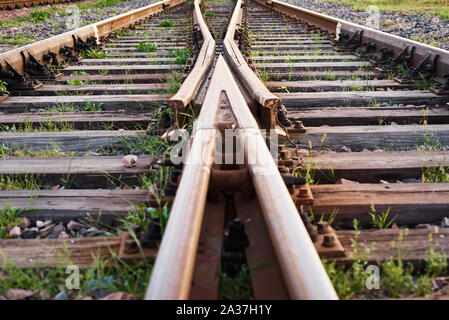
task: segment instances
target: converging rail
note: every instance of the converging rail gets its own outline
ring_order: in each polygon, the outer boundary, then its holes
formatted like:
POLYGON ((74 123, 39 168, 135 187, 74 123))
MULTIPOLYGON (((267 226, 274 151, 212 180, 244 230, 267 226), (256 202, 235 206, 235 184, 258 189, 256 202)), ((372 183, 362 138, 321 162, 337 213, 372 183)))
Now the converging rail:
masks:
POLYGON ((375 248, 365 262, 403 259, 416 265, 426 260, 427 250, 449 249, 446 230, 434 227, 444 225, 449 207, 448 166, 449 128, 449 52, 274 0, 200 1, 166 0, 0 54, 0 77, 9 93, 0 96, 0 190, 1 208, 14 208, 28 223, 7 226, 7 239, 0 239, 0 244, 9 258, 21 268, 57 267, 66 247, 74 263, 84 268, 91 264, 94 251, 106 257, 117 256, 127 262, 154 262, 144 299, 219 299, 224 275, 231 278, 246 270, 254 299, 338 299, 340 292, 336 292, 323 264, 333 261, 342 266, 358 259, 357 240, 375 248), (404 258, 396 253, 400 248, 412 248, 404 258), (423 224, 435 234, 434 238, 422 229, 423 224), (87 229, 85 219, 96 227, 87 229), (396 248, 389 246, 398 237, 396 248))

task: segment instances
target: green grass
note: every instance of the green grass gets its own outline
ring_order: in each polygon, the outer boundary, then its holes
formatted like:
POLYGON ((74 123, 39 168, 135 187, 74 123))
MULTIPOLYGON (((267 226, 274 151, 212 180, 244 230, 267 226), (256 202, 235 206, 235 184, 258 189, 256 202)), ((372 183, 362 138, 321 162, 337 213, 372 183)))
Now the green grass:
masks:
POLYGON ((1 80, 0 81, 0 95, 5 94, 9 94, 9 93, 6 86, 8 85, 7 82, 5 82, 1 80))
POLYGON ((214 15, 214 13, 212 12, 206 12, 204 15, 207 17, 213 17, 214 15))
POLYGON ((247 300, 252 297, 252 289, 251 284, 250 271, 246 265, 242 265, 238 273, 233 277, 224 272, 219 273, 220 279, 219 300, 247 300))
POLYGON ((190 56, 191 48, 185 48, 183 49, 178 49, 172 50, 169 52, 169 56, 172 58, 176 58, 176 63, 180 65, 185 65, 188 60, 190 56))
MULTIPOLYGON (((145 259, 133 265, 129 265, 124 261, 118 258, 116 253, 110 250, 111 258, 102 258, 98 254, 93 256, 94 260, 89 268, 80 269, 79 273, 80 277, 80 290, 75 289, 69 290, 64 285, 69 274, 66 273, 66 266, 73 264, 70 260, 68 250, 65 250, 68 257, 61 257, 61 261, 60 266, 54 268, 36 269, 19 269, 12 261, 7 261, 2 271, 2 280, 0 283, 0 295, 4 295, 8 289, 24 289, 33 291, 39 299, 39 293, 44 292, 50 294, 50 299, 61 291, 61 286, 63 286, 69 296, 75 298, 82 296, 90 296, 94 295, 100 291, 105 295, 109 293, 120 291, 136 295, 138 297, 143 297, 151 275, 152 267, 145 259)), ((0 255, 3 254, 0 248, 0 255)))
POLYGON ((443 164, 439 166, 435 167, 429 167, 428 164, 422 169, 422 175, 421 179, 423 183, 449 183, 449 167, 447 167, 443 164))
POLYGON ((0 190, 6 191, 15 190, 37 190, 41 189, 41 183, 30 173, 29 175, 28 173, 24 175, 15 174, 9 175, 0 175, 0 190))
POLYGON ((164 19, 160 24, 160 26, 165 27, 172 27, 174 24, 174 22, 167 19, 164 19))
POLYGON ((425 267, 424 272, 414 269, 413 265, 403 262, 408 252, 401 249, 401 243, 409 233, 409 229, 405 229, 399 235, 396 241, 392 241, 391 245, 392 249, 397 251, 395 257, 385 261, 374 263, 369 263, 368 259, 375 248, 375 244, 368 247, 362 246, 359 242, 360 233, 357 220, 355 218, 354 223, 354 237, 352 240, 352 253, 354 262, 348 266, 338 265, 334 262, 328 262, 323 259, 323 264, 334 286, 338 295, 342 299, 361 298, 365 299, 370 297, 373 292, 366 288, 366 281, 370 275, 366 270, 369 264, 373 264, 379 266, 380 276, 379 289, 373 289, 374 292, 381 293, 385 296, 395 298, 408 295, 419 296, 424 296, 432 291, 430 280, 435 277, 439 276, 443 276, 447 274, 447 263, 444 251, 436 252, 433 247, 426 252, 425 267))
POLYGON ((371 217, 371 223, 375 228, 380 229, 385 229, 389 228, 394 221, 396 217, 389 219, 388 218, 390 211, 390 207, 384 212, 378 213, 375 208, 374 204, 370 205, 371 212, 368 213, 371 217))
POLYGON ((395 0, 360 0, 356 1, 350 0, 325 0, 332 2, 337 2, 353 8, 358 11, 365 11, 369 5, 373 5, 378 6, 380 10, 389 11, 400 11, 413 12, 423 14, 429 14, 446 18, 449 18, 449 2, 442 0, 409 0, 405 1, 395 0))
POLYGON ((24 34, 9 34, 7 35, 0 35, 0 44, 19 45, 24 45, 28 44, 37 40, 36 36, 24 34))
POLYGON ((59 157, 74 156, 75 152, 63 152, 60 147, 53 143, 45 149, 21 148, 14 147, 10 147, 2 143, 0 146, 0 158, 5 159, 11 157, 23 158, 24 157, 59 157))
MULTIPOLYGON (((34 210, 33 208, 26 207, 22 209, 19 209, 15 207, 11 207, 11 201, 5 201, 4 206, 0 210, 0 239, 10 238, 8 231, 8 229, 21 224, 24 219, 18 217, 22 212, 34 210)), ((29 205, 33 200, 33 196, 29 200, 29 205)), ((0 283, 1 286, 1 280, 0 283)))
POLYGON ((90 49, 90 50, 82 52, 81 55, 84 58, 99 59, 103 59, 107 58, 107 53, 104 51, 94 49, 90 49))
POLYGON ((140 52, 153 52, 157 50, 157 45, 152 43, 146 42, 139 42, 136 46, 137 50, 140 52))

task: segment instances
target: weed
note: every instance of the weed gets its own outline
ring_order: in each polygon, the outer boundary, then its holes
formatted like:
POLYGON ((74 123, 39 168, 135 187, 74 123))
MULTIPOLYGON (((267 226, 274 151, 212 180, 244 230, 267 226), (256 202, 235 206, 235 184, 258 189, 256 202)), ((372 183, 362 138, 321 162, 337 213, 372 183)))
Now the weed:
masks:
POLYGON ((220 286, 219 299, 226 300, 248 300, 252 295, 252 289, 251 284, 250 271, 246 265, 242 265, 238 273, 233 277, 224 272, 219 272, 220 280, 220 286))
POLYGON ((187 48, 183 49, 176 49, 169 52, 169 56, 172 58, 176 58, 176 63, 180 65, 185 65, 188 60, 190 56, 191 48, 187 48))
POLYGON ((161 27, 172 27, 174 24, 174 22, 167 19, 163 19, 163 20, 160 24, 161 27))
POLYGON ((374 204, 370 205, 371 212, 369 213, 371 217, 372 221, 371 222, 373 226, 374 227, 380 229, 387 229, 393 222, 396 218, 397 216, 390 220, 388 220, 389 213, 390 211, 390 206, 385 212, 377 213, 374 204))
POLYGON ((99 50, 94 49, 90 49, 90 50, 82 52, 81 55, 82 57, 88 59, 86 58, 99 59, 103 59, 107 58, 107 52, 99 50))
POLYGON ((146 42, 139 42, 136 46, 137 50, 140 52, 153 52, 157 50, 157 45, 152 43, 146 42))
POLYGON ((8 85, 7 82, 5 82, 1 80, 0 81, 0 95, 5 94, 9 94, 9 93, 6 86, 8 85))
POLYGON ((103 103, 94 103, 89 100, 86 100, 85 103, 85 111, 102 111, 102 109, 103 103))
MULTIPOLYGON (((23 209, 19 209, 15 207, 11 207, 11 200, 5 202, 4 208, 0 208, 0 239, 9 238, 10 236, 7 229, 21 224, 23 220, 19 216, 22 212, 34 210, 33 208, 25 207, 23 209)), ((32 195, 29 200, 29 204, 34 200, 32 195)))

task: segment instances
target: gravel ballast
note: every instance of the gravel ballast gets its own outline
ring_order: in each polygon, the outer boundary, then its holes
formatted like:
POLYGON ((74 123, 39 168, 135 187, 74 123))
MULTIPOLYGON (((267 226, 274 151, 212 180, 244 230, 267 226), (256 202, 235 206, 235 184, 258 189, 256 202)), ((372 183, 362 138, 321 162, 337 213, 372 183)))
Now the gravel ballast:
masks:
MULTIPOLYGON (((379 20, 380 30, 394 34, 403 37, 425 43, 448 50, 449 48, 449 20, 439 17, 428 15, 416 14, 408 12, 396 12, 380 11, 380 18, 379 20)), ((369 15, 366 11, 360 12, 342 4, 324 1, 310 0, 284 0, 283 2, 289 3, 301 7, 331 16, 363 25, 365 25, 369 15)))

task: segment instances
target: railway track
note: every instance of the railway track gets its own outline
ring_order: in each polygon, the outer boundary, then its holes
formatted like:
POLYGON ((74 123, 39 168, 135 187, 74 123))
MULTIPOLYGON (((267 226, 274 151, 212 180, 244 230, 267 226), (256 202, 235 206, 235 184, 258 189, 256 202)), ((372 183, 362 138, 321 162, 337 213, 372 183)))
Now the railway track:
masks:
POLYGON ((430 250, 446 250, 446 229, 435 228, 448 213, 447 180, 447 78, 448 52, 274 1, 215 1, 189 3, 167 0, 0 55, 2 77, 10 93, 0 105, 1 187, 4 214, 8 208, 29 219, 30 225, 7 229, 7 236, 23 238, 0 240, 4 253, 20 268, 57 267, 65 250, 69 251, 72 264, 85 268, 92 264, 92 252, 108 257, 112 252, 128 263, 147 260, 154 264, 145 299, 210 299, 227 298, 222 292, 228 280, 243 274, 254 299, 333 299, 338 298, 319 257, 347 266, 358 260, 353 240, 372 249, 365 263, 401 259, 421 267, 430 250), (182 164, 173 160, 180 155, 180 147, 184 153, 182 164), (404 257, 397 257, 397 249, 409 251, 404 257), (190 137, 178 144, 180 135, 190 137), (268 136, 262 135, 261 129, 269 130, 268 136))

